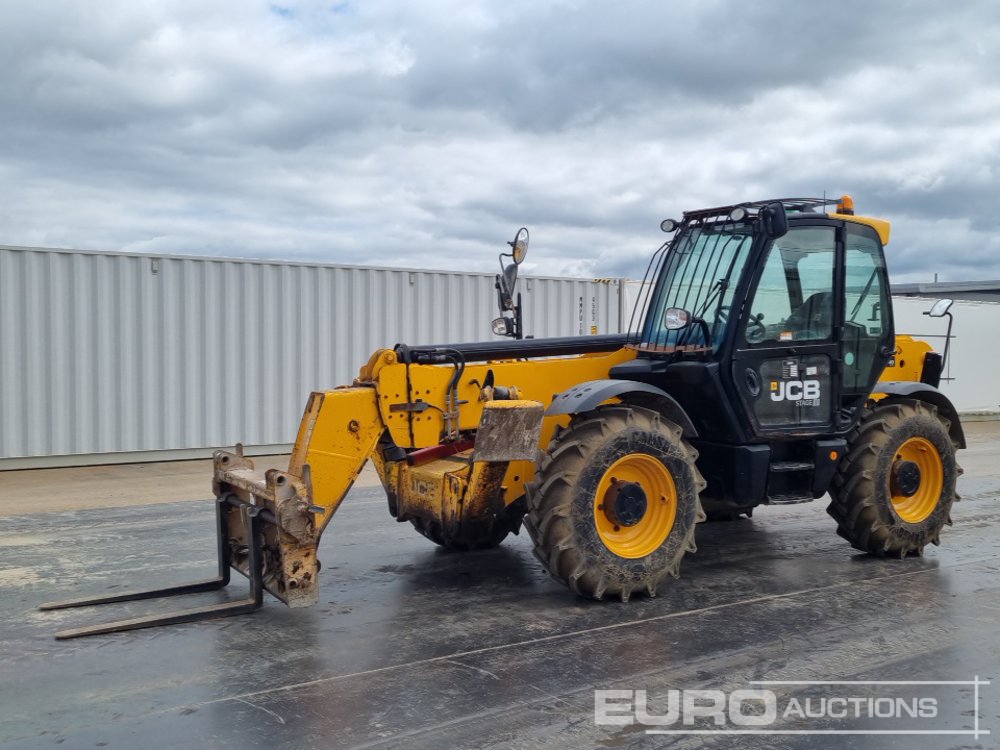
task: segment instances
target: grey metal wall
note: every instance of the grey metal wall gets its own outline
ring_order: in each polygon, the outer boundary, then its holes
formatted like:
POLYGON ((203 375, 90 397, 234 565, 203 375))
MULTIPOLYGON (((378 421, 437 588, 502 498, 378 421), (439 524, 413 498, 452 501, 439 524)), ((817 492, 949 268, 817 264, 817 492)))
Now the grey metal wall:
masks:
MULTIPOLYGON (((350 382, 373 350, 399 343, 459 342, 491 339, 489 324, 496 313, 492 274, 479 274, 0 247, 0 468, 38 464, 23 457, 76 457, 50 460, 49 464, 80 462, 84 455, 101 460, 120 460, 119 452, 187 450, 244 443, 252 446, 290 443, 309 391, 350 382)), ((619 331, 619 283, 547 278, 522 278, 527 333, 540 337, 619 331)))

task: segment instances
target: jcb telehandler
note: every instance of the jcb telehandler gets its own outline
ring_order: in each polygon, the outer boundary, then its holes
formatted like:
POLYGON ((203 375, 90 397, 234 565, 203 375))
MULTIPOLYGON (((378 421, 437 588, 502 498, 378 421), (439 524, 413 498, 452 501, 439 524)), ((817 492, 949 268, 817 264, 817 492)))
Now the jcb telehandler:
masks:
POLYGON ((749 514, 756 506, 807 502, 829 493, 837 532, 859 551, 888 556, 919 555, 950 520, 957 478, 956 449, 966 447, 956 409, 938 389, 942 360, 925 342, 895 334, 883 249, 889 239, 889 222, 855 215, 848 196, 838 202, 815 199, 761 201, 693 211, 660 226, 673 237, 653 255, 629 334, 522 340, 515 277, 528 247, 525 229, 510 244, 512 261, 497 278, 501 312, 493 331, 513 340, 436 346, 404 346, 375 351, 351 386, 313 393, 308 399, 287 471, 258 472, 240 450, 214 453, 219 572, 215 579, 176 587, 44 605, 56 608, 201 591, 225 586, 232 567, 251 580, 249 599, 62 632, 63 638, 220 616, 257 608, 265 589, 292 608, 318 601, 317 543, 364 465, 371 459, 387 492, 389 514, 445 548, 464 550, 492 547, 525 524, 540 562, 554 578, 582 597, 627 599, 634 594, 653 595, 695 546, 695 526, 709 515, 749 514))

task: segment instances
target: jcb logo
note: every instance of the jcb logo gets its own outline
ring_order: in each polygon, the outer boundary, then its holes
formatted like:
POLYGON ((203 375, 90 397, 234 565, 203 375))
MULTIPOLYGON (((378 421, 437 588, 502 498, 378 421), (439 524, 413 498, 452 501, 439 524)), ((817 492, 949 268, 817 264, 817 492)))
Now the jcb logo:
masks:
POLYGON ((413 477, 411 483, 412 492, 417 495, 430 496, 435 495, 434 491, 435 487, 429 482, 423 479, 417 477, 413 477))
POLYGON ((772 401, 790 401, 813 400, 820 398, 820 380, 791 380, 789 381, 771 381, 770 394, 772 401))

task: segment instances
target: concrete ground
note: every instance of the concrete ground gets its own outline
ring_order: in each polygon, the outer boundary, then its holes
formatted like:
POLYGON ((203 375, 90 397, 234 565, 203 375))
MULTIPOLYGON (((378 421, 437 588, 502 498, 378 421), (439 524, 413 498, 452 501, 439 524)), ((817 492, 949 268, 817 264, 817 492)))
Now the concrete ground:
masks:
MULTIPOLYGON (((127 507, 177 501, 212 496, 212 459, 154 463, 140 463, 52 469, 37 469, 0 472, 0 517, 28 513, 127 507)), ((262 470, 273 468, 287 469, 289 455, 254 457, 255 466, 262 470)), ((359 487, 380 486, 377 475, 369 463, 354 486, 359 487)))
MULTIPOLYGON (((744 747, 997 748, 1000 715, 1000 423, 970 423, 954 523, 922 559, 878 560, 855 554, 835 533, 823 502, 758 510, 753 519, 699 526, 697 553, 685 559, 681 577, 654 599, 599 603, 578 600, 545 576, 522 534, 492 552, 447 554, 389 517, 372 475, 353 489, 322 541, 321 604, 307 610, 289 610, 270 598, 254 615, 63 642, 50 637, 58 629, 242 595, 241 578, 227 592, 58 612, 36 611, 42 601, 211 576, 214 539, 208 461, 2 473, 0 483, 0 747, 231 748, 565 748, 744 747), (882 721, 781 718, 782 735, 646 734, 647 725, 597 726, 594 689, 645 690, 652 714, 666 710, 670 690, 761 688, 750 681, 971 681, 976 676, 992 685, 771 685, 781 705, 833 696, 933 696, 936 715, 890 725, 922 734, 825 736, 816 731, 883 731, 882 721)), ((716 731, 703 721, 667 729, 716 731)), ((259 462, 282 466, 281 456, 259 462)))

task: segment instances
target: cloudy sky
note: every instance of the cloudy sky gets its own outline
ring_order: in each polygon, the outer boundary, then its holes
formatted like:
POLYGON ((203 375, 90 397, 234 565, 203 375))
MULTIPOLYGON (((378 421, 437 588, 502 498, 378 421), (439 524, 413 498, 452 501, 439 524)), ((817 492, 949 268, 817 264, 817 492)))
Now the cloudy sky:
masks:
POLYGON ((0 244, 263 257, 492 271, 500 247, 523 223, 533 233, 527 272, 590 276, 640 275, 661 238, 658 222, 687 208, 769 197, 852 193, 860 211, 894 221, 889 265, 896 281, 1000 278, 1000 6, 993 2, 806 2, 465 0, 287 2, 155 0, 41 0, 0 3, 0 244))

